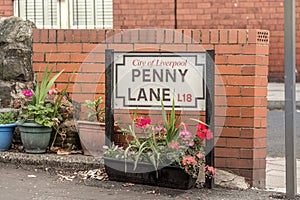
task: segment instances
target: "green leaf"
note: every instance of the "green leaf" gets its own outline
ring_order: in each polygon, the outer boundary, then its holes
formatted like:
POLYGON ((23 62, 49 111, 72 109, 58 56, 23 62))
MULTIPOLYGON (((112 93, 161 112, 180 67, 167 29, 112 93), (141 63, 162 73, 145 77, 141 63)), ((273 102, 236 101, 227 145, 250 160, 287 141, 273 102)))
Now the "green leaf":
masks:
POLYGON ((124 169, 126 174, 127 171, 127 165, 126 160, 127 162, 127 157, 128 153, 132 146, 130 145, 125 149, 124 153, 125 165, 124 167, 126 168, 124 169))
POLYGON ((190 118, 192 121, 195 121, 199 123, 207 126, 208 128, 209 125, 202 121, 198 119, 190 118))
POLYGON ((136 170, 137 164, 140 159, 141 154, 147 149, 147 147, 143 147, 147 144, 147 141, 143 142, 139 148, 139 151, 137 155, 136 154, 136 159, 134 163, 134 170, 136 170))

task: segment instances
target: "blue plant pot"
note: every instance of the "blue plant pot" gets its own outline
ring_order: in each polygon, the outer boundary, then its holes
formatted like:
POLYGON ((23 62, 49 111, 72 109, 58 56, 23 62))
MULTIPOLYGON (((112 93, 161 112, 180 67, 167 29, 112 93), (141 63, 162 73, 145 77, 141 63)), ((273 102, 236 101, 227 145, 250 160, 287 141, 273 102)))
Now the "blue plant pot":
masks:
POLYGON ((0 151, 7 151, 10 147, 12 141, 13 135, 14 130, 16 126, 15 122, 14 124, 0 124, 0 151))

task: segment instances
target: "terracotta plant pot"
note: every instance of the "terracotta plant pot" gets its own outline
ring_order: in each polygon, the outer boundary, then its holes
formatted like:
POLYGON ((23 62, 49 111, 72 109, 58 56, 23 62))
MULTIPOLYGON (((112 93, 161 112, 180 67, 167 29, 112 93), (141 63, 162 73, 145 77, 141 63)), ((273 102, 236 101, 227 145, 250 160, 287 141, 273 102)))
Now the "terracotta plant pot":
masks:
POLYGON ((105 125, 106 124, 97 122, 81 121, 77 121, 79 135, 81 146, 82 146, 83 154, 86 155, 97 157, 102 157, 103 153, 103 145, 105 145, 105 125))

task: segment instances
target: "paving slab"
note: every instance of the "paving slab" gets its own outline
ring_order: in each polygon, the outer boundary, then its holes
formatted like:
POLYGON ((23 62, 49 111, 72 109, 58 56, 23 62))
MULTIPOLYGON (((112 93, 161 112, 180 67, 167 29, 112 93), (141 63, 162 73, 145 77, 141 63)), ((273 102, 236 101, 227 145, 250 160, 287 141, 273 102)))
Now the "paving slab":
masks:
MULTIPOLYGON (((266 189, 270 191, 282 192, 285 193, 286 191, 285 164, 285 158, 279 158, 281 157, 276 158, 272 158, 268 157, 267 159, 266 170, 266 189)), ((300 176, 298 175, 297 178, 297 194, 300 194, 300 176)), ((300 174, 300 159, 297 159, 297 174, 298 174, 300 174)))
MULTIPOLYGON (((284 83, 268 83, 268 109, 272 110, 277 109, 284 109, 285 101, 285 93, 284 89, 285 87, 284 83)), ((296 86, 296 105, 297 109, 300 109, 300 83, 297 83, 296 86)))

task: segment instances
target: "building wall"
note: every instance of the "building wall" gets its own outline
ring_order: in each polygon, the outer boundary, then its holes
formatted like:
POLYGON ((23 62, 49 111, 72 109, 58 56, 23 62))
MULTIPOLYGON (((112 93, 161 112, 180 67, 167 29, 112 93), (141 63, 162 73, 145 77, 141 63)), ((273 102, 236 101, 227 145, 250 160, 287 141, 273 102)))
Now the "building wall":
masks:
POLYGON ((118 51, 164 51, 177 52, 215 50, 215 63, 216 67, 215 74, 215 140, 215 163, 217 168, 225 169, 244 176, 251 185, 257 187, 265 187, 266 149, 267 97, 269 47, 269 32, 255 29, 173 29, 115 30, 58 30, 36 29, 33 36, 33 62, 34 72, 43 71, 46 65, 54 66, 58 72, 64 68, 64 73, 57 81, 56 86, 60 88, 70 81, 69 93, 73 100, 82 103, 86 99, 93 99, 98 96, 104 96, 105 88, 105 78, 104 74, 105 68, 105 49, 109 48, 118 51), (71 81, 67 78, 76 67, 76 73, 71 81))
MULTIPOLYGON (((270 31, 270 45, 269 68, 269 81, 283 81, 284 73, 284 19, 284 0, 274 0, 268 1, 254 0, 232 0, 234 1, 218 0, 200 1, 196 0, 154 0, 150 1, 146 0, 113 0, 114 6, 113 10, 114 18, 114 29, 125 29, 132 28, 151 27, 189 29, 262 29, 270 31), (175 1, 177 2, 177 6, 175 6, 175 1), (175 15, 175 9, 176 7, 176 18, 175 15)), ((9 0, 0 0, 0 16, 9 16, 13 15, 13 1, 9 0)), ((298 22, 300 14, 299 15, 300 4, 296 0, 296 17, 298 22)), ((297 68, 300 72, 300 56, 296 56, 297 60, 297 68)), ((296 32, 298 38, 300 35, 300 26, 296 26, 296 32)), ((297 81, 300 81, 300 74, 297 72, 297 81)), ((300 54, 299 47, 297 43, 297 55, 300 54)))
MULTIPOLYGON (((267 1, 255 0, 235 0, 231 1, 221 0, 210 0, 206 1, 192 0, 155 0, 151 1, 145 0, 114 0, 114 29, 123 28, 160 27, 168 28, 191 29, 262 29, 270 31, 270 46, 269 69, 269 81, 283 81, 284 73, 284 10, 284 0, 271 0, 267 1), (177 2, 176 17, 175 16, 175 1, 177 2)), ((300 51, 298 51, 299 46, 297 43, 297 69, 300 70, 300 51)), ((298 22, 300 16, 299 12, 300 6, 298 1, 296 1, 296 17, 298 22)), ((300 26, 296 26, 297 37, 300 37, 300 26)), ((300 74, 297 72, 297 80, 300 81, 300 74)))
POLYGON ((5 17, 12 16, 14 14, 13 11, 13 1, 11 0, 0 0, 0 17, 5 17))

